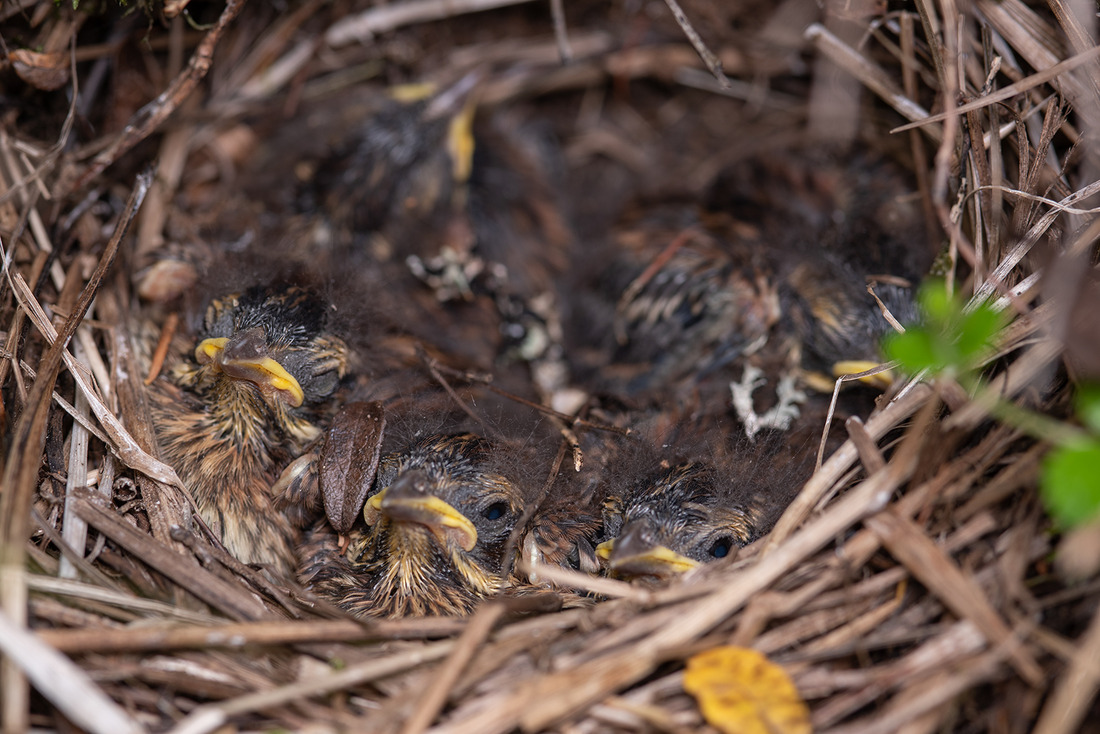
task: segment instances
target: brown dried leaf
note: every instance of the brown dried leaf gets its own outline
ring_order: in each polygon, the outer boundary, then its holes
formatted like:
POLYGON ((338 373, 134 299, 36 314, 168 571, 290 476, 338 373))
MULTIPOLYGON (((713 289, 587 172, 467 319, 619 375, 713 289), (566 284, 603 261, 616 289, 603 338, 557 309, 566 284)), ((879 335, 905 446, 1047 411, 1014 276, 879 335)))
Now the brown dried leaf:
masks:
POLYGON ((138 283, 138 294, 144 300, 159 303, 171 301, 193 288, 198 281, 198 272, 193 264, 174 259, 164 259, 158 261, 142 274, 138 283))
POLYGON ((379 462, 385 421, 384 408, 380 402, 348 404, 335 418, 326 435, 320 454, 320 483, 326 515, 334 528, 341 533, 347 532, 354 522, 373 483, 379 462))
POLYGON ((61 87, 68 83, 70 75, 70 68, 68 54, 60 52, 48 53, 40 53, 24 49, 19 49, 9 53, 9 59, 18 76, 29 84, 41 90, 52 91, 61 87))

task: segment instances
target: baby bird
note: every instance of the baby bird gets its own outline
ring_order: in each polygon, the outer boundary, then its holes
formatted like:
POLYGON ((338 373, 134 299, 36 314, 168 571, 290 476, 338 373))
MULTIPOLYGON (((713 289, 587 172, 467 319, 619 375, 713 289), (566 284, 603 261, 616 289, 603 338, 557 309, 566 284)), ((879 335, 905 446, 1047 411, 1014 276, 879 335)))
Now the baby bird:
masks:
POLYGON ((533 126, 477 106, 476 75, 429 95, 426 85, 353 90, 330 103, 315 104, 271 146, 254 178, 258 186, 270 190, 271 171, 295 163, 284 179, 297 181, 294 193, 273 207, 309 221, 308 234, 300 238, 337 267, 382 272, 386 291, 398 294, 379 306, 401 330, 477 369, 490 369, 502 362, 530 364, 542 393, 553 391, 564 380, 557 276, 566 268, 573 243, 572 232, 560 206, 555 176, 556 151, 533 126))
POLYGON ((646 577, 664 580, 707 562, 726 557, 758 537, 764 529, 765 507, 761 497, 737 498, 723 490, 714 467, 699 461, 687 461, 645 476, 623 496, 610 498, 604 507, 604 532, 611 537, 596 547, 597 555, 607 562, 608 570, 614 575, 630 578, 646 577))
POLYGON ((468 300, 474 296, 470 289, 500 287, 526 300, 553 287, 553 276, 565 267, 572 236, 557 203, 547 153, 536 137, 476 106, 476 77, 468 77, 449 88, 428 96, 425 89, 395 88, 387 94, 375 90, 338 100, 339 110, 334 114, 321 107, 305 122, 319 139, 328 143, 317 162, 299 167, 303 179, 299 207, 321 210, 336 229, 336 240, 360 240, 379 260, 408 258, 418 276, 434 288, 440 300, 468 300))
MULTIPOLYGON (((886 167, 865 160, 827 159, 815 167, 795 157, 775 162, 762 156, 733 167, 715 182, 705 206, 673 200, 646 207, 620 227, 595 268, 601 275, 593 287, 579 289, 591 299, 576 310, 570 325, 579 342, 576 371, 599 394, 615 396, 641 406, 668 403, 670 398, 690 415, 726 407, 732 384, 751 393, 760 374, 771 384, 781 409, 769 427, 784 428, 780 419, 805 397, 784 386, 784 381, 832 391, 832 378, 817 373, 851 374, 878 364, 880 338, 891 329, 883 308, 903 322, 916 316, 912 293, 924 251, 918 210, 886 167)), ((748 423, 751 416, 738 407, 738 416, 748 423)))
POLYGON ((700 565, 730 556, 767 533, 812 472, 820 423, 816 414, 784 431, 765 431, 750 441, 741 433, 737 423, 729 419, 671 420, 664 412, 638 416, 633 434, 602 472, 602 527, 594 539, 596 554, 609 574, 629 579, 666 580, 700 565))
POLYGON ((470 433, 429 435, 403 449, 382 455, 373 494, 367 499, 362 518, 348 533, 345 543, 324 520, 306 533, 298 579, 305 585, 355 616, 396 617, 408 615, 463 615, 471 612, 478 601, 497 592, 509 582, 501 573, 508 538, 525 506, 524 492, 502 471, 489 441, 470 433))
POLYGON ((822 148, 800 149, 751 158, 728 167, 712 184, 707 206, 713 218, 748 223, 760 231, 764 254, 773 268, 783 319, 777 327, 778 339, 792 351, 792 361, 804 369, 803 376, 809 386, 829 393, 834 376, 862 371, 882 361, 878 345, 891 328, 883 309, 903 324, 917 320, 913 289, 931 262, 920 209, 904 175, 886 159, 867 152, 855 154, 822 148))
MULTIPOLYGON (((870 369, 881 361, 879 345, 892 328, 883 315, 879 302, 898 322, 913 323, 918 317, 912 281, 885 275, 869 278, 839 259, 820 256, 797 266, 788 273, 781 286, 785 314, 792 327, 788 342, 793 344, 795 353, 804 369, 803 378, 809 386, 821 392, 832 392, 833 378, 870 369), (869 284, 877 297, 877 302, 867 292, 869 284)), ((871 382, 882 388, 888 387, 889 379, 871 382)))
POLYGON ((699 222, 692 222, 680 231, 666 229, 664 222, 649 219, 620 235, 622 253, 609 272, 613 280, 606 283, 611 293, 618 294, 612 330, 615 341, 614 363, 633 366, 637 373, 625 372, 627 393, 635 394, 666 390, 680 381, 695 383, 718 369, 761 348, 780 316, 777 293, 746 244, 721 240, 704 231, 699 222))
POLYGON ((294 531, 285 518, 273 511, 269 489, 284 466, 320 433, 315 421, 318 407, 335 391, 345 371, 347 356, 345 342, 325 332, 326 308, 312 293, 297 287, 281 289, 256 287, 215 301, 208 308, 200 338, 191 355, 183 357, 166 376, 155 382, 152 401, 160 450, 190 490, 203 520, 231 553, 243 562, 263 565, 272 572, 289 578, 294 569, 294 531))

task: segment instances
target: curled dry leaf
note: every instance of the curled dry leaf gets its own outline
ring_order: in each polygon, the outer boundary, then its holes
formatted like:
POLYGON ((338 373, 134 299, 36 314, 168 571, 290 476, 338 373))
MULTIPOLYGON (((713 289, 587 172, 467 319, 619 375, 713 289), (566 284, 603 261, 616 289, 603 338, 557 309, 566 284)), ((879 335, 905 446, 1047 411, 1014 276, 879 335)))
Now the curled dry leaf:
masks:
POLYGON ((164 259, 158 261, 140 275, 138 282, 138 294, 143 300, 160 303, 171 301, 193 288, 198 282, 198 272, 194 264, 174 259, 164 259))
POLYGON ((380 402, 365 403, 357 402, 345 406, 335 417, 326 435, 320 454, 320 483, 326 515, 333 527, 341 534, 350 530, 373 484, 379 463, 385 420, 384 408, 380 402))
POLYGON ((809 711, 787 673, 754 649, 726 646, 699 653, 688 660, 683 683, 685 690, 696 698, 703 716, 710 725, 727 734, 808 734, 812 730, 809 711))
POLYGON ((68 54, 59 52, 49 53, 41 53, 23 49, 19 49, 9 53, 9 59, 17 75, 24 81, 38 89, 49 91, 55 90, 68 83, 70 75, 70 68, 68 54))

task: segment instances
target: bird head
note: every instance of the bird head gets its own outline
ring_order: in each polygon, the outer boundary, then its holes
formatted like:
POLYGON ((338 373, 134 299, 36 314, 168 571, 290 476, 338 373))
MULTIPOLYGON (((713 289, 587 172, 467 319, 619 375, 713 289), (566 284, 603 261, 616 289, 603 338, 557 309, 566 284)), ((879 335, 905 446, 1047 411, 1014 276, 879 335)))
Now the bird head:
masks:
POLYGON ((729 556, 755 538, 761 514, 753 507, 739 502, 730 503, 728 494, 720 485, 712 467, 695 460, 661 470, 644 478, 623 496, 609 499, 604 508, 605 532, 610 537, 596 548, 597 555, 606 562, 611 573, 622 577, 668 579, 707 562, 729 556))
POLYGON ((382 458, 376 485, 381 489, 367 500, 363 515, 368 529, 349 548, 348 559, 365 573, 370 603, 367 613, 394 616, 406 614, 460 614, 469 612, 477 600, 496 592, 502 581, 501 570, 507 540, 524 507, 523 495, 514 483, 495 469, 490 444, 482 438, 468 434, 430 436, 382 458))
POLYGON ((325 333, 325 308, 318 298, 305 289, 293 287, 282 290, 256 287, 212 302, 206 313, 202 337, 194 350, 195 364, 183 364, 176 374, 202 394, 210 393, 220 408, 237 417, 267 415, 287 434, 306 441, 316 436, 316 429, 305 419, 304 412, 333 393, 346 369, 347 350, 343 340, 325 333))

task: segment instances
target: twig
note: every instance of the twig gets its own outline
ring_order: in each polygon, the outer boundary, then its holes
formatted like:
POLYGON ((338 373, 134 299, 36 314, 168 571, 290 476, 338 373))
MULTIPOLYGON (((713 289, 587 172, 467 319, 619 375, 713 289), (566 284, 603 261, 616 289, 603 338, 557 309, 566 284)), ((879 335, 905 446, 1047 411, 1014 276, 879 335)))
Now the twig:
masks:
MULTIPOLYGON (((1011 45, 1033 69, 1046 70, 1055 65, 1063 49, 1049 45, 1048 39, 1058 38, 1057 32, 1031 9, 1018 0, 976 0, 973 4, 974 8, 998 35, 1011 45)), ((1070 74, 1060 78, 1050 78, 1050 84, 1078 111, 1084 113, 1090 108, 1087 104, 1083 106, 1079 103, 1091 94, 1088 88, 1076 75, 1070 74)))
MULTIPOLYGON (((819 444, 815 466, 815 471, 821 469, 832 421, 838 401, 840 389, 844 383, 861 380, 866 377, 870 377, 884 372, 888 372, 898 366, 897 360, 887 363, 878 365, 872 368, 858 373, 841 375, 835 380, 832 395, 827 414, 823 423, 822 435, 819 444)), ((922 379, 922 374, 913 378, 914 382, 922 379)))
POLYGON ((892 134, 918 128, 933 123, 943 121, 954 115, 960 115, 992 105, 1011 98, 1050 81, 1063 74, 1100 57, 1100 47, 1094 47, 1073 56, 1050 67, 1037 72, 1023 80, 1007 86, 986 96, 981 97, 969 103, 958 106, 952 111, 924 117, 890 130, 892 134))
POLYGON ((856 448, 867 475, 872 474, 882 469, 886 463, 882 453, 875 442, 867 432, 862 421, 858 417, 853 415, 847 419, 845 423, 849 436, 856 448))
MULTIPOLYGON (((100 586, 107 589, 114 589, 118 588, 115 582, 113 581, 83 556, 82 549, 78 551, 62 538, 60 533, 48 522, 41 515, 36 508, 32 507, 31 512, 32 519, 44 535, 61 552, 63 560, 68 560, 74 571, 78 570, 91 580, 100 586)), ((71 517, 78 522, 83 522, 74 512, 71 517)), ((69 519, 68 515, 65 519, 67 525, 69 519)), ((30 587, 29 576, 28 578, 28 587, 30 587)), ((63 578, 59 574, 58 579, 63 578)))
POLYGON ((243 586, 233 585, 203 568, 193 559, 174 552, 156 542, 153 538, 125 522, 112 511, 95 504, 100 498, 87 490, 76 489, 74 493, 76 499, 73 509, 90 524, 158 571, 172 579, 182 587, 213 606, 238 619, 259 619, 270 615, 264 605, 243 586))
POLYGON ((503 434, 495 426, 491 426, 466 403, 457 393, 442 374, 438 361, 427 353, 423 346, 418 343, 415 348, 425 367, 456 405, 460 409, 487 432, 491 434, 498 440, 503 439, 503 434))
POLYGON ((441 711, 454 685, 474 654, 506 610, 506 606, 500 602, 490 601, 481 606, 469 621, 446 661, 434 674, 431 686, 419 700, 412 716, 407 719, 401 730, 401 734, 420 734, 427 729, 441 711))
POLYGON ((1045 705, 1034 730, 1035 734, 1067 734, 1078 730, 1085 720, 1090 704, 1100 687, 1100 659, 1100 608, 1093 615, 1090 625, 1077 643, 1076 650, 1067 670, 1062 675, 1045 705))
POLYGON ((324 39, 330 46, 337 47, 357 42, 363 43, 382 33, 404 26, 502 7, 523 4, 532 0, 410 0, 403 2, 375 7, 356 15, 345 18, 334 24, 326 31, 324 39))
POLYGON ((188 610, 163 602, 139 597, 105 587, 74 581, 63 580, 54 577, 32 574, 27 576, 27 585, 30 590, 52 595, 92 601, 118 609, 132 610, 145 615, 157 615, 174 621, 210 625, 218 619, 208 614, 188 610))
POLYGON ((467 621, 450 618, 411 618, 400 620, 334 620, 268 621, 184 627, 142 627, 113 630, 93 629, 56 629, 39 631, 40 637, 58 650, 68 653, 105 652, 145 652, 193 648, 197 649, 218 648, 240 649, 248 646, 332 642, 360 642, 395 639, 403 640, 450 636, 465 628, 467 621))
MULTIPOLYGON (((990 604, 979 587, 970 579, 911 521, 886 511, 867 520, 867 524, 879 537, 888 550, 906 566, 914 576, 933 592, 954 613, 971 620, 992 644, 1007 644, 1013 634, 990 604)), ((1014 642, 1008 654, 1020 675, 1033 686, 1039 686, 1043 680, 1043 672, 1031 654, 1014 642)))
POLYGON ((572 62, 573 54, 569 41, 562 0, 550 0, 551 12, 553 21, 555 38, 557 45, 561 61, 564 63, 572 62))
MULTIPOLYGON (((63 351, 62 356, 78 387, 87 399, 90 407, 109 438, 108 444, 124 464, 159 481, 183 489, 183 483, 176 475, 173 469, 144 451, 119 420, 107 407, 94 389, 90 380, 78 363, 68 351, 63 351)), ((41 306, 33 297, 29 288, 20 275, 12 277, 12 285, 20 304, 43 336, 49 339, 57 339, 57 334, 41 306)))
POLYGON ((308 697, 320 695, 399 673, 424 663, 439 659, 450 653, 456 643, 452 641, 440 641, 348 667, 340 671, 270 690, 246 695, 214 705, 197 708, 171 730, 171 734, 203 734, 217 730, 229 722, 230 717, 308 697))
MULTIPOLYGON (((70 436, 69 472, 66 481, 66 508, 74 487, 87 485, 87 465, 89 442, 89 433, 79 421, 74 421, 70 436)), ((87 535, 87 525, 74 513, 66 512, 63 519, 62 536, 69 546, 82 556, 84 551, 87 535)), ((63 578, 76 578, 77 570, 72 561, 67 555, 63 555, 60 561, 59 575, 63 578)), ((89 404, 83 393, 78 391, 74 400, 76 411, 86 419, 90 414, 89 404)), ((79 360, 81 350, 79 342, 73 347, 79 360)))
MULTIPOLYGON (((772 531, 762 552, 766 554, 776 549, 810 513, 819 500, 858 458, 858 453, 852 441, 847 441, 816 471, 781 517, 772 531)), ((928 397, 930 391, 927 385, 921 384, 908 393, 895 399, 880 413, 871 417, 866 423, 866 431, 874 440, 878 440, 899 423, 912 415, 928 397)))
POLYGON ((151 360, 148 374, 143 381, 146 386, 151 385, 159 375, 178 326, 178 315, 175 311, 168 315, 162 328, 161 334, 151 360))
POLYGON ((43 695, 74 724, 82 729, 103 734, 138 734, 146 730, 109 698, 73 662, 44 643, 0 610, 0 649, 7 659, 24 671, 37 690, 43 695))
POLYGON ((80 191, 114 162, 157 129, 193 91, 210 69, 215 48, 223 32, 244 7, 245 0, 227 0, 226 6, 214 27, 205 35, 192 56, 186 69, 177 76, 166 90, 136 112, 111 145, 97 156, 86 171, 71 186, 69 191, 80 191))
POLYGON ((649 603, 653 596, 646 590, 622 581, 606 577, 596 576, 551 564, 524 561, 519 568, 521 572, 534 575, 541 581, 547 581, 563 588, 573 588, 611 598, 627 598, 640 603, 649 603))
MULTIPOLYGON (((928 239, 932 242, 936 240, 936 218, 934 208, 932 204, 926 151, 923 139, 918 131, 914 130, 909 134, 911 151, 916 179, 917 190, 920 196, 922 212, 928 239)), ((912 14, 904 13, 900 20, 900 38, 903 85, 903 91, 910 100, 918 97, 918 67, 916 59, 914 27, 912 14)))
POLYGON ((676 21, 707 68, 722 88, 727 89, 732 86, 722 69, 721 60, 712 52, 707 47, 688 19, 676 0, 665 0, 676 21))
MULTIPOLYGON (((927 111, 907 97, 884 71, 842 41, 820 24, 814 24, 805 30, 805 38, 840 68, 852 75, 891 106, 905 118, 917 121, 925 121, 930 116, 927 111)), ((941 132, 935 128, 926 127, 922 130, 934 140, 940 140, 941 132)))
MULTIPOLYGON (((24 546, 29 524, 29 509, 45 444, 46 428, 53 390, 65 355, 67 342, 72 337, 92 302, 107 271, 113 263, 128 227, 148 189, 151 174, 146 173, 139 176, 114 232, 89 280, 81 292, 75 306, 40 361, 36 378, 27 399, 27 405, 13 432, 3 476, 4 491, 0 499, 0 595, 2 608, 16 625, 26 624, 26 589, 23 568, 24 546)), ((27 705, 25 686, 17 670, 5 660, 2 670, 3 678, 0 693, 5 727, 22 727, 27 705)), ((12 285, 21 280, 5 270, 12 285)))
MULTIPOLYGON (((75 50, 76 40, 74 35, 72 39, 72 52, 70 56, 70 77, 72 81, 72 89, 70 105, 57 140, 40 158, 41 162, 24 177, 20 176, 7 191, 0 193, 0 203, 6 201, 9 196, 25 187, 30 181, 37 181, 41 187, 44 173, 53 166, 58 156, 64 149, 69 139, 77 115, 77 103, 80 98, 76 65, 75 50)), ((31 210, 30 215, 37 216, 37 211, 31 210)), ((13 178, 17 175, 13 169, 13 178)))
POLYGON ((903 696, 912 686, 936 679, 940 670, 949 665, 955 668, 980 654, 986 646, 986 640, 970 620, 956 621, 939 633, 924 641, 920 646, 897 661, 880 665, 866 673, 866 680, 860 682, 850 693, 833 698, 813 713, 813 723, 817 729, 825 729, 853 712, 863 708, 876 699, 884 697, 889 691, 903 687, 903 696))
POLYGON ((980 682, 996 677, 1004 656, 1001 650, 993 650, 962 666, 956 671, 937 680, 935 684, 921 691, 918 696, 878 715, 871 715, 848 726, 831 729, 831 734, 889 734, 899 731, 903 725, 912 721, 920 714, 930 711, 951 701, 980 682))
POLYGON ((1063 346, 1054 339, 1046 338, 1035 344, 1031 348, 1004 371, 992 379, 984 389, 980 391, 970 403, 946 419, 944 424, 945 430, 964 429, 971 430, 990 413, 997 401, 1013 397, 1030 385, 1037 376, 1049 368, 1050 364, 1060 356, 1063 346))

